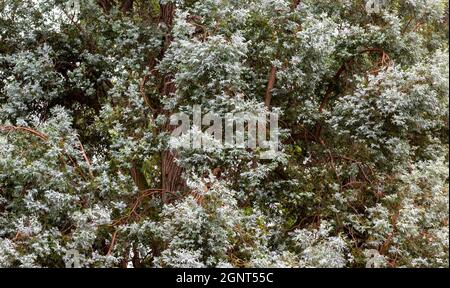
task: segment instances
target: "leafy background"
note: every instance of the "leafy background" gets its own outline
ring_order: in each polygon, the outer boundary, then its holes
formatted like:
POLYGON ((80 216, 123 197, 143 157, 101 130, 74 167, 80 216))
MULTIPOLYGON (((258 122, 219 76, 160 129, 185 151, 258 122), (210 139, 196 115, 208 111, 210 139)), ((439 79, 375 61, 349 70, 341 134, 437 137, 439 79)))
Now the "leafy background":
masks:
POLYGON ((68 250, 77 249, 82 267, 365 267, 368 261, 379 267, 448 267, 449 236, 448 165, 449 112, 448 0, 386 0, 379 14, 367 14, 364 0, 178 0, 173 2, 150 0, 82 0, 79 12, 59 0, 0 0, 0 267, 64 267, 68 250), (219 148, 206 151, 191 149, 170 151, 168 116, 181 111, 189 112, 194 103, 221 116, 238 111, 279 112, 283 133, 280 150, 271 160, 260 160, 258 151, 219 148))

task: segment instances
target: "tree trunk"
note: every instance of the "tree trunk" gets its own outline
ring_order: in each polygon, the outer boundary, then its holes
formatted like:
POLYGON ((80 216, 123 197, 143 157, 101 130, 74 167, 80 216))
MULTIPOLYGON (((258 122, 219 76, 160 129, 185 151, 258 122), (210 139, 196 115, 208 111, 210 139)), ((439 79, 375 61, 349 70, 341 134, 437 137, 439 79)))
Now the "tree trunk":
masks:
POLYGON ((177 156, 175 152, 171 151, 163 151, 162 170, 162 189, 165 191, 179 191, 183 189, 185 185, 184 181, 181 177, 183 170, 176 162, 176 158, 177 156))
MULTIPOLYGON (((181 167, 177 165, 176 160, 177 157, 176 152, 168 150, 163 152, 162 155, 161 171, 162 175, 162 188, 164 192, 173 192, 183 190, 185 186, 185 183, 181 176, 183 171, 181 167)), ((161 58, 163 57, 165 52, 169 47, 172 40, 172 36, 171 34, 175 12, 175 4, 173 3, 161 4, 161 11, 160 22, 164 23, 168 30, 164 40, 164 48, 162 52, 161 58)), ((169 95, 177 90, 173 83, 171 75, 165 75, 162 85, 161 93, 164 95, 169 95)), ((170 124, 165 127, 165 132, 170 132, 171 130, 170 124)), ((167 203, 167 195, 163 193, 163 201, 167 203)))
MULTIPOLYGON (((162 188, 165 192, 171 192, 183 190, 185 183, 181 177, 183 169, 176 164, 176 153, 173 151, 165 151, 162 153, 161 172, 162 188)), ((159 22, 164 24, 166 27, 166 33, 160 55, 156 57, 162 59, 172 40, 172 30, 176 7, 174 3, 168 3, 166 4, 160 4, 160 13, 159 22)), ((131 172, 132 177, 136 185, 141 191, 149 188, 144 175, 141 170, 143 164, 133 162, 131 172)), ((161 95, 169 95, 177 90, 172 81, 173 77, 170 75, 163 75, 160 91, 161 95)), ((120 4, 120 10, 124 13, 132 13, 134 1, 132 0, 123 0, 119 2, 120 4)), ((106 14, 108 14, 112 8, 114 2, 110 0, 97 0, 97 2, 103 9, 106 14)), ((166 125, 163 131, 168 132, 172 131, 170 125, 166 125)), ((167 202, 166 193, 164 192, 163 197, 164 202, 167 202)), ((155 65, 158 61, 154 61, 155 65)))

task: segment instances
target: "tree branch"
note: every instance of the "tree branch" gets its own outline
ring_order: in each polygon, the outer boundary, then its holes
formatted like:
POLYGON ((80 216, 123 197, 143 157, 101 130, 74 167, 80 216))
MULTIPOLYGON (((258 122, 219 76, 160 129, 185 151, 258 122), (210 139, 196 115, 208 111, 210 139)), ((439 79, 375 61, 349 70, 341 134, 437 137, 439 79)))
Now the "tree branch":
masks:
POLYGON ((133 7, 133 2, 135 1, 131 0, 124 0, 122 3, 121 7, 121 11, 125 14, 130 13, 132 11, 133 7))
POLYGON ((273 65, 272 64, 271 69, 269 75, 269 79, 268 84, 266 90, 265 97, 264 95, 265 105, 268 107, 270 107, 271 103, 272 94, 271 94, 275 84, 276 78, 276 76, 277 68, 273 65))

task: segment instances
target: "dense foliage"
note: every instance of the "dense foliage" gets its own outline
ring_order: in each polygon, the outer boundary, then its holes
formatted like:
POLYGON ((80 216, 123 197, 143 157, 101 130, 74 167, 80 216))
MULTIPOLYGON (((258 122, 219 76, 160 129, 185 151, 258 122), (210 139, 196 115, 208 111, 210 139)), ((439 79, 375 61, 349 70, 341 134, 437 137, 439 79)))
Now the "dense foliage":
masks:
POLYGON ((448 0, 386 0, 378 13, 367 13, 365 0, 163 0, 80 0, 72 7, 63 0, 0 0, 0 267, 64 267, 68 251, 77 250, 83 267, 366 267, 368 260, 376 267, 449 267, 449 167, 449 117, 448 0), (261 159, 257 150, 229 148, 171 150, 169 118, 173 113, 191 110, 195 103, 220 115, 238 111, 280 112, 280 152, 270 159, 261 159))

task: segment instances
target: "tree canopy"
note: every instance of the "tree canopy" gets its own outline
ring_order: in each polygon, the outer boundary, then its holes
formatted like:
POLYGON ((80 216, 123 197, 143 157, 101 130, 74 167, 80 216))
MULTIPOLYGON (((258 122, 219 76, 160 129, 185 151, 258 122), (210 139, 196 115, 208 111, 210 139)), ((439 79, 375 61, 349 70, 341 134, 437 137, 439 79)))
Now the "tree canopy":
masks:
MULTIPOLYGON (((78 250, 82 267, 366 267, 369 260, 375 267, 448 267, 449 235, 449 141, 449 101, 448 0, 407 0, 373 1, 378 9, 371 14, 365 0, 82 0, 74 1, 54 0, 0 0, 0 267, 65 267, 68 251, 78 250), (279 113, 280 141, 277 152, 269 160, 259 157, 260 151, 235 147, 207 149, 174 149, 169 119, 176 112, 192 112, 194 104, 220 116, 246 111, 279 113)), ((203 136, 204 131, 191 131, 203 136)))

